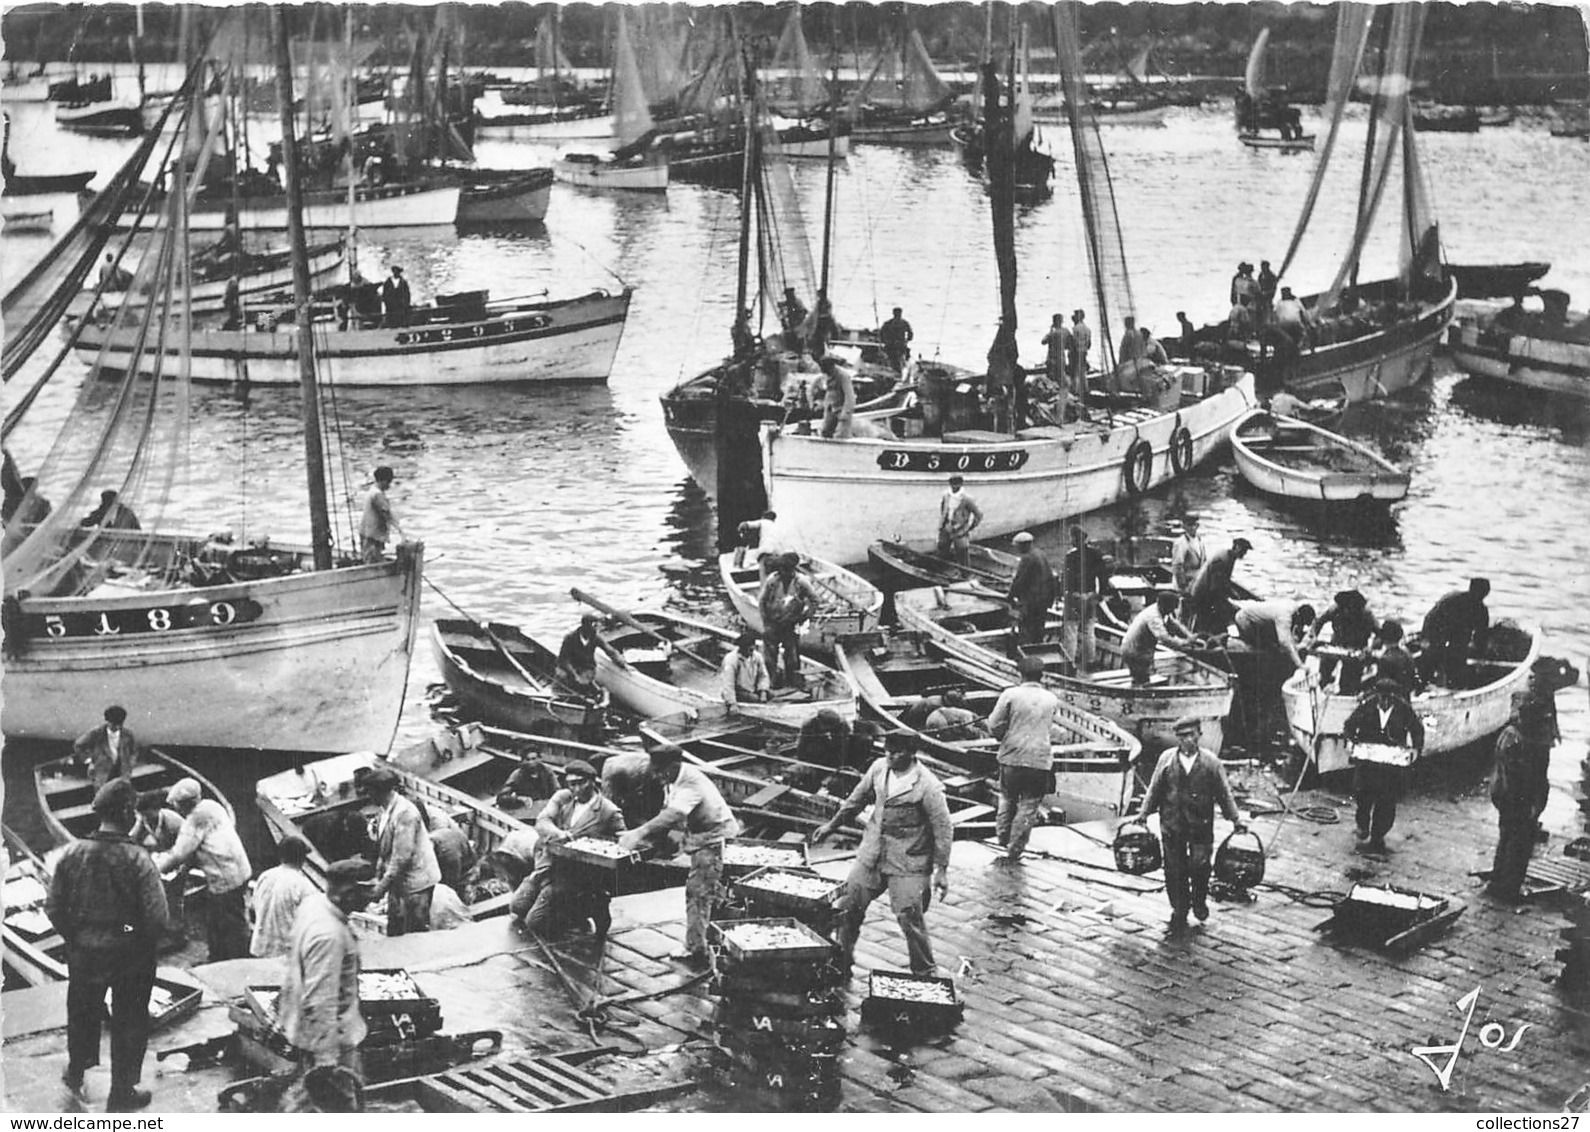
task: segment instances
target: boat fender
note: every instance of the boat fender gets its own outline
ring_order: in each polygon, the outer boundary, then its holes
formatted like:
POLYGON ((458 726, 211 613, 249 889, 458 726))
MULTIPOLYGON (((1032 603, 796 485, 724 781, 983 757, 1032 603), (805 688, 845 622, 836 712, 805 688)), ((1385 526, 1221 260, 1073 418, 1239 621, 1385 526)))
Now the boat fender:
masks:
POLYGON ((1138 495, 1147 490, 1151 482, 1153 453, 1151 444, 1147 441, 1139 438, 1128 448, 1123 464, 1123 470, 1126 487, 1129 495, 1138 495))
POLYGON ((1181 423, 1179 413, 1170 437, 1169 453, 1172 469, 1177 475, 1186 473, 1193 466, 1193 439, 1189 429, 1181 423))

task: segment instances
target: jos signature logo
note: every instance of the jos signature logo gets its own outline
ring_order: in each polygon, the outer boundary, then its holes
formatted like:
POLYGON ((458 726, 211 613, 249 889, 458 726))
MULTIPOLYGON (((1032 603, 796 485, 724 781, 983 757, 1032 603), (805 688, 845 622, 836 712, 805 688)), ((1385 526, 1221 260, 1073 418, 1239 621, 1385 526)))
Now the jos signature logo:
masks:
MULTIPOLYGON (((1481 990, 1479 986, 1458 1000, 1456 1006, 1465 1013, 1462 1028, 1456 1040, 1450 1044, 1416 1047, 1409 1052, 1422 1061, 1434 1072, 1444 1092, 1449 1090, 1451 1079, 1474 1015, 1481 990), (1445 1056, 1445 1065, 1438 1065, 1436 1059, 1445 1056)), ((1487 1050, 1512 1051, 1517 1047, 1525 1031, 1531 1027, 1533 1023, 1521 1023, 1506 1046, 1507 1030, 1503 1024, 1489 1019, 1481 1028, 1478 1035, 1481 1046, 1487 1050)))

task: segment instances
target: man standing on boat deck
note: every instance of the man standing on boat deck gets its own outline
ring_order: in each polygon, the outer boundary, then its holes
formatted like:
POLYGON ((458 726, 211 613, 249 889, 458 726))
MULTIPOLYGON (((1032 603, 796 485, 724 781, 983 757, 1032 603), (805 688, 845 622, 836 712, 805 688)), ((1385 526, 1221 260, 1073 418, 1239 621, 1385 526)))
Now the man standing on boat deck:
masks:
POLYGON ((1296 299, 1290 287, 1282 287, 1280 293, 1281 297, 1274 307, 1274 324, 1288 336, 1294 344, 1302 344, 1306 338, 1312 323, 1312 318, 1300 300, 1296 299))
POLYGON ((937 555, 963 566, 969 565, 969 549, 972 533, 981 522, 983 517, 980 507, 963 489, 964 479, 958 474, 949 476, 948 488, 941 497, 937 555))
POLYGON ((899 307, 894 307, 892 317, 879 328, 879 337, 883 345, 889 363, 896 373, 903 375, 910 353, 909 344, 915 337, 910 323, 903 318, 903 310, 899 307))
POLYGON ((146 852, 127 836, 134 820, 136 793, 129 780, 113 779, 97 792, 92 804, 100 825, 95 832, 70 844, 54 867, 44 912, 68 946, 67 1039, 68 1062, 61 1081, 81 1100, 86 1068, 99 1064, 99 1043, 107 990, 111 994, 110 1029, 111 1084, 106 1111, 130 1111, 148 1106, 152 1094, 138 1086, 149 1030, 148 1006, 155 979, 157 949, 167 922, 167 903, 157 869, 146 852))
POLYGON ((941 900, 946 897, 953 829, 942 782, 918 761, 910 737, 892 734, 885 757, 875 760, 833 818, 811 833, 811 842, 819 843, 871 805, 871 812, 840 902, 841 920, 836 937, 847 965, 853 962, 854 948, 871 902, 886 891, 905 940, 912 973, 931 976, 937 970, 924 916, 935 891, 941 900))
POLYGON ((600 699, 601 689, 596 682, 596 652, 599 648, 621 667, 626 664, 620 653, 603 638, 598 630, 601 620, 597 614, 587 612, 582 614, 579 625, 563 637, 557 661, 557 677, 569 690, 591 699, 600 699))
POLYGON ((824 438, 850 439, 856 404, 853 380, 849 370, 836 357, 823 357, 819 365, 825 377, 824 412, 821 434, 824 438))
POLYGON ((1417 672, 1414 660, 1402 643, 1404 634, 1401 622, 1389 618, 1382 623, 1376 634, 1376 650, 1373 655, 1373 675, 1377 678, 1389 677, 1397 682, 1402 697, 1411 700, 1417 686, 1417 672))
POLYGON ((371 901, 387 896, 387 934, 391 936, 429 931, 431 900, 440 872, 425 824, 414 804, 399 791, 400 777, 391 767, 379 765, 363 778, 364 788, 381 808, 376 835, 378 877, 371 901))
POLYGON ((359 1047, 368 1032, 360 1008, 358 985, 360 962, 358 943, 346 920, 369 902, 363 883, 370 874, 370 865, 361 858, 338 860, 326 866, 326 893, 315 892, 306 897, 293 922, 277 1011, 280 1028, 290 1044, 297 1050, 304 1069, 321 1066, 339 1066, 360 1072, 359 1047))
POLYGON ((1489 625, 1489 615, 1485 600, 1491 590, 1489 580, 1482 578, 1471 579, 1468 591, 1452 591, 1440 598, 1426 616, 1422 627, 1430 678, 1454 689, 1463 688, 1470 656, 1482 650, 1489 625))
POLYGON ((1174 616, 1179 599, 1172 593, 1159 593, 1153 602, 1148 603, 1135 616, 1128 626, 1122 641, 1123 660, 1133 686, 1149 685, 1152 675, 1156 648, 1162 642, 1190 643, 1191 634, 1174 616))
POLYGON ((996 821, 997 841, 1007 849, 1006 863, 1019 864, 1043 798, 1053 790, 1053 752, 1051 728, 1060 705, 1057 696, 1042 685, 1043 663, 1039 657, 1024 656, 1017 662, 1022 682, 1002 691, 988 720, 989 731, 1001 741, 997 758, 1000 769, 999 797, 996 821))
POLYGON ((170 875, 194 859, 206 879, 206 932, 208 960, 212 962, 249 956, 249 931, 246 918, 246 889, 253 870, 232 818, 223 805, 214 799, 204 798, 198 782, 190 777, 179 780, 168 792, 168 801, 184 818, 177 842, 169 852, 154 854, 154 862, 162 875, 170 875))
POLYGON ((1128 363, 1142 359, 1144 355, 1144 344, 1134 316, 1129 315, 1124 317, 1124 328, 1118 349, 1116 361, 1118 371, 1126 367, 1128 363))
POLYGON ((684 751, 676 745, 667 743, 654 747, 649 753, 651 775, 665 786, 663 809, 656 817, 619 837, 619 844, 626 849, 638 849, 672 831, 683 833, 682 850, 690 855, 691 863, 685 887, 687 921, 685 950, 670 957, 696 968, 705 968, 711 960, 707 951, 707 926, 713 906, 718 899, 723 866, 724 842, 740 833, 739 822, 713 782, 698 767, 683 765, 684 751))
MULTIPOLYGON (((1372 692, 1359 703, 1345 723, 1342 734, 1351 743, 1369 743, 1400 748, 1413 748, 1415 761, 1422 754, 1425 738, 1424 727, 1417 714, 1403 697, 1397 682, 1390 676, 1376 679, 1372 692)), ((1354 794, 1356 802, 1356 832, 1358 842, 1375 852, 1385 851, 1384 838, 1394 824, 1398 801, 1403 791, 1406 774, 1403 768, 1366 760, 1354 760, 1354 794)))
POLYGON ((86 771, 91 783, 96 790, 114 778, 130 778, 138 760, 138 747, 133 733, 124 727, 127 711, 119 705, 113 705, 103 710, 104 723, 79 736, 73 743, 73 757, 86 771))
POLYGON ((736 648, 728 652, 720 669, 720 693, 724 703, 732 709, 737 703, 766 703, 770 698, 772 685, 767 664, 757 647, 758 639, 754 631, 746 630, 737 639, 736 648))
POLYGON ((240 280, 235 272, 229 276, 223 296, 223 306, 226 316, 221 329, 226 330, 235 330, 242 326, 243 316, 243 308, 240 296, 240 280))
POLYGON ((1088 358, 1092 341, 1092 332, 1085 320, 1084 310, 1075 309, 1072 316, 1071 341, 1071 357, 1072 393, 1083 407, 1085 418, 1087 382, 1088 358))
POLYGON ((385 315, 384 327, 390 328, 407 326, 409 320, 412 306, 410 287, 404 277, 402 266, 393 265, 389 278, 382 285, 381 294, 385 315))
POLYGON ((763 585, 759 602, 764 631, 764 654, 768 674, 783 687, 802 687, 799 645, 799 626, 813 615, 819 607, 817 594, 809 582, 797 574, 801 556, 787 551, 774 562, 775 572, 763 585))
POLYGON ((1261 260, 1257 281, 1258 296, 1254 319, 1261 328, 1268 323, 1273 309, 1278 286, 1278 278, 1271 268, 1270 261, 1261 260))
POLYGON ((393 533, 403 537, 403 531, 392 509, 387 490, 396 479, 392 467, 383 465, 375 468, 373 475, 374 485, 366 495, 360 527, 362 561, 368 565, 383 561, 385 548, 393 533))
POLYGON ((1012 542, 1020 557, 1006 597, 1016 608, 1017 645, 1038 643, 1044 640, 1049 610, 1056 599, 1058 586, 1053 569, 1045 556, 1037 547, 1032 534, 1023 530, 1014 536, 1012 542))
POLYGON ((1539 818, 1549 798, 1548 773, 1551 750, 1558 738, 1553 691, 1542 692, 1533 686, 1515 698, 1512 717, 1497 739, 1491 799, 1498 812, 1498 840, 1487 891, 1502 900, 1518 901, 1536 840, 1539 818))
POLYGON ((1209 556, 1199 529, 1200 519, 1195 515, 1188 515, 1183 521, 1183 531, 1173 542, 1170 554, 1171 569, 1175 590, 1185 596, 1209 556))
POLYGON ((1357 695, 1361 689, 1363 672, 1367 661, 1367 648, 1380 627, 1377 620, 1369 610, 1364 595, 1355 589, 1336 593, 1331 604, 1315 623, 1314 632, 1317 637, 1328 625, 1331 629, 1331 646, 1354 651, 1356 655, 1347 658, 1321 657, 1319 668, 1321 686, 1329 683, 1340 665, 1338 689, 1342 694, 1357 695))
POLYGON ((1235 613, 1231 589, 1235 566, 1251 549, 1251 544, 1246 538, 1235 538, 1228 549, 1214 553, 1200 569, 1188 591, 1188 601, 1191 611, 1190 628, 1195 632, 1224 634, 1235 613))
POLYGON ((1177 745, 1161 753, 1138 816, 1146 819, 1152 813, 1159 812, 1167 895, 1173 912, 1168 926, 1172 932, 1186 928, 1189 909, 1201 923, 1208 918, 1207 892, 1212 864, 1214 808, 1217 804, 1238 833, 1246 831, 1218 756, 1200 746, 1201 720, 1187 715, 1174 723, 1177 745))
MULTIPOLYGON (((1070 356, 1074 350, 1074 341, 1070 330, 1065 326, 1063 313, 1056 312, 1052 317, 1051 326, 1041 341, 1046 350, 1045 372, 1047 380, 1055 388, 1057 397, 1056 404, 1055 423, 1065 425, 1067 418, 1067 403, 1073 393, 1070 369, 1070 356)), ((1078 399, 1079 416, 1085 420, 1087 413, 1085 403, 1078 399)))

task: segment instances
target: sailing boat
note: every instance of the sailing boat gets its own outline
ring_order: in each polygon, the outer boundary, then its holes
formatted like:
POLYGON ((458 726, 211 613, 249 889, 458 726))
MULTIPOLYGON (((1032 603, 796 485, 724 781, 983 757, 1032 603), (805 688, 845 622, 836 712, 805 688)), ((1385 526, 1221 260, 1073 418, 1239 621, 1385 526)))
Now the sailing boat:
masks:
POLYGON ((1286 87, 1271 89, 1265 82, 1265 55, 1271 31, 1265 26, 1255 39, 1246 67, 1243 87, 1236 93, 1235 106, 1239 142, 1249 148, 1272 148, 1286 150, 1313 150, 1316 135, 1303 135, 1300 110, 1288 104, 1286 87), (1274 129, 1277 136, 1271 137, 1262 133, 1266 129, 1274 129))
POLYGON ((628 34, 624 9, 618 9, 615 39, 612 94, 614 110, 614 138, 620 145, 615 153, 604 155, 581 153, 568 154, 554 162, 553 170, 556 180, 589 188, 658 191, 667 190, 670 170, 665 156, 646 152, 655 131, 635 53, 628 34))
POLYGON ((1438 230, 1418 155, 1410 95, 1412 66, 1418 50, 1426 8, 1410 3, 1381 7, 1352 2, 1341 5, 1328 90, 1328 129, 1293 236, 1277 275, 1284 281, 1312 216, 1376 16, 1381 19, 1378 49, 1380 68, 1371 102, 1353 236, 1328 289, 1300 298, 1307 324, 1295 332, 1272 325, 1251 334, 1228 357, 1256 370, 1266 388, 1282 385, 1305 397, 1345 395, 1352 402, 1387 396, 1418 382, 1428 371, 1435 347, 1451 321, 1458 284, 1443 268, 1438 230), (1401 167, 1399 269, 1395 277, 1365 282, 1359 279, 1359 265, 1393 168, 1401 167))
POLYGON ((534 52, 538 80, 521 86, 488 88, 474 106, 477 134, 499 140, 565 140, 609 137, 614 131, 613 115, 598 98, 579 92, 564 75, 572 75, 573 67, 559 44, 559 16, 555 8, 551 17, 538 23, 534 52))
POLYGON ((955 96, 937 71, 916 28, 910 27, 901 40, 885 45, 879 52, 870 73, 853 94, 848 112, 852 138, 858 142, 900 145, 948 145, 956 119, 948 112, 955 96))
MULTIPOLYGON (((312 329, 299 324, 305 451, 312 536, 310 548, 234 543, 171 532, 163 521, 186 454, 187 369, 180 355, 152 380, 125 375, 106 406, 97 366, 34 478, 22 478, 6 453, 4 733, 8 736, 67 741, 82 729, 85 714, 110 701, 126 704, 143 737, 163 745, 307 751, 388 748, 402 709, 420 603, 423 545, 403 543, 393 559, 364 563, 333 548, 312 329), (76 518, 100 488, 118 493, 85 527, 76 518), (142 528, 124 512, 136 505, 144 512, 142 528)), ((190 197, 183 162, 176 162, 152 248, 140 265, 138 283, 155 297, 141 313, 125 310, 116 317, 140 332, 139 350, 162 339, 190 340, 191 328, 166 318, 188 288, 186 205, 190 197)), ((303 309, 310 302, 296 148, 287 147, 286 176, 296 304, 303 309)), ((283 106, 292 106, 284 8, 273 13, 283 106)), ((42 383, 59 369, 70 340, 4 422, 6 440, 22 422, 42 383)), ((107 191, 132 195, 137 169, 118 174, 107 191)), ((24 302, 12 293, 7 304, 48 314, 65 304, 24 302)), ((174 118, 180 133, 194 126, 190 111, 174 118)), ((183 91, 191 95, 200 67, 193 68, 183 91)), ((284 134, 292 139, 290 109, 283 116, 284 134)))
POLYGON ((792 8, 773 58, 770 75, 778 76, 766 85, 767 105, 774 114, 773 122, 780 134, 780 144, 784 157, 819 158, 842 158, 848 156, 852 132, 850 124, 836 114, 837 72, 832 89, 816 64, 805 37, 802 24, 802 5, 796 4, 792 8))
MULTIPOLYGON (((1089 391, 1090 419, 1072 420, 1063 398, 1034 404, 1032 427, 1005 423, 1010 408, 1003 395, 990 392, 978 416, 927 436, 922 410, 893 409, 858 415, 869 435, 828 439, 804 430, 765 423, 760 437, 768 506, 777 512, 781 531, 810 555, 842 564, 864 561, 872 544, 881 540, 920 545, 935 542, 946 476, 959 473, 984 512, 979 537, 992 537, 1068 518, 1136 496, 1196 468, 1226 443, 1232 423, 1254 404, 1253 376, 1233 367, 1148 364, 1140 359, 1108 367, 1111 392, 1089 391)), ((1135 315, 1103 145, 1083 88, 1075 4, 1055 9, 1055 30, 1072 122, 1073 148, 1087 227, 1091 281, 1098 302, 1105 359, 1112 360, 1108 326, 1113 315, 1135 315)), ((995 66, 986 63, 982 80, 996 259, 1001 283, 1001 319, 988 360, 1003 381, 980 380, 984 388, 1003 388, 1017 377, 1013 111, 1003 104, 995 66)))

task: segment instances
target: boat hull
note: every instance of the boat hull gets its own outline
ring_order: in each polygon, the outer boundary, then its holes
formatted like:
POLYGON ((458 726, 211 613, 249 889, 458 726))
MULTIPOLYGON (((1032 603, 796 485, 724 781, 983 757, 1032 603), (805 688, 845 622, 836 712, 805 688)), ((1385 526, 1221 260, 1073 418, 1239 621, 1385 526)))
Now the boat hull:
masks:
MULTIPOLYGON (((242 276, 239 280, 239 298, 245 305, 253 299, 290 290, 292 286, 292 270, 289 263, 281 266, 242 276)), ((345 260, 340 245, 311 255, 308 262, 312 288, 331 283, 345 260)), ((190 290, 192 305, 195 309, 220 309, 224 303, 227 279, 214 280, 193 283, 190 290)), ((71 304, 68 313, 79 314, 88 308, 93 297, 91 291, 86 291, 71 304)), ((107 291, 100 297, 112 307, 126 300, 125 291, 107 291)))
POLYGON ((395 561, 215 586, 110 597, 23 598, 4 669, 4 732, 7 737, 70 741, 81 731, 84 704, 128 703, 142 732, 169 746, 311 751, 388 748, 401 714, 419 608, 423 552, 417 544, 401 548, 395 561))
POLYGON ((1233 386, 1172 412, 1137 410, 1115 416, 1115 425, 1024 430, 1017 439, 988 433, 986 441, 953 442, 930 439, 826 439, 764 425, 762 439, 767 500, 794 542, 812 555, 843 564, 865 561, 870 544, 881 540, 920 545, 936 542, 940 499, 948 476, 959 471, 984 514, 978 537, 988 538, 1070 518, 1132 497, 1125 464, 1129 448, 1144 441, 1153 449, 1148 477, 1139 490, 1148 491, 1194 468, 1224 446, 1231 426, 1254 403, 1253 378, 1245 373, 1233 386), (1179 468, 1171 439, 1190 436, 1191 456, 1179 468))
POLYGON ((554 162, 553 168, 556 179, 560 182, 596 190, 653 191, 665 191, 669 183, 669 164, 665 161, 631 164, 598 161, 589 162, 561 159, 554 162))
MULTIPOLYGON (((853 573, 827 562, 807 561, 799 571, 818 594, 819 609, 807 623, 800 640, 803 651, 831 655, 838 638, 870 631, 878 627, 884 594, 853 573)), ((726 552, 719 557, 720 576, 732 607, 745 624, 760 635, 766 632, 759 605, 760 571, 755 562, 738 569, 734 566, 735 552, 726 552)))
POLYGON ((1258 149, 1273 149, 1285 151, 1294 151, 1313 150, 1315 146, 1316 136, 1311 134, 1296 138, 1285 138, 1251 134, 1239 134, 1238 141, 1247 148, 1258 149))
POLYGON ((446 683, 470 716, 491 725, 518 732, 532 734, 554 733, 593 737, 600 734, 606 717, 602 705, 561 698, 545 689, 532 689, 527 686, 509 686, 472 667, 450 647, 444 635, 452 623, 433 622, 429 634, 434 657, 446 683))
POLYGON ((460 196, 456 219, 459 224, 499 223, 532 223, 544 221, 550 205, 552 177, 544 173, 527 173, 524 177, 501 183, 466 184, 460 196))
POLYGON ((1511 333, 1504 329, 1488 328, 1476 322, 1464 321, 1450 328, 1447 343, 1448 351, 1458 366, 1469 374, 1534 390, 1590 401, 1590 344, 1568 342, 1511 333))
POLYGON ((608 139, 614 135, 615 119, 611 114, 577 117, 535 119, 530 115, 505 114, 495 118, 485 116, 476 122, 476 133, 478 137, 496 140, 569 140, 608 139))
POLYGON ((1291 500, 1348 503, 1398 501, 1407 495, 1410 477, 1367 448, 1304 422, 1280 418, 1281 427, 1315 439, 1321 451, 1335 451, 1364 466, 1361 470, 1317 472, 1291 467, 1265 456, 1252 431, 1275 419, 1262 410, 1247 415, 1232 429, 1232 452, 1239 471, 1248 484, 1266 494, 1291 500))
MULTIPOLYGON (((325 332, 316 351, 324 381, 337 385, 382 387, 533 382, 605 382, 609 375, 627 317, 630 294, 597 293, 481 321, 325 332)), ((194 381, 280 385, 298 385, 297 336, 292 325, 270 330, 246 329, 195 333, 188 361, 194 381)), ((105 343, 105 368, 123 372, 132 362, 136 329, 110 331, 86 326, 78 341, 79 354, 92 363, 105 343)), ((159 367, 174 374, 183 354, 174 341, 159 367)), ((152 373, 157 365, 151 350, 136 359, 140 373, 152 373)))
MULTIPOLYGON (((458 217, 462 188, 458 185, 420 183, 357 188, 351 215, 345 189, 307 193, 302 211, 305 228, 336 228, 417 227, 453 225, 458 217)), ((286 196, 242 198, 237 209, 238 223, 245 230, 287 230, 286 196)), ((193 231, 222 231, 228 227, 229 201, 209 200, 200 202, 189 212, 189 228, 193 231)))
POLYGON ((895 125, 859 125, 852 127, 850 138, 858 144, 943 147, 952 144, 951 134, 955 124, 948 120, 938 122, 910 123, 895 125))

